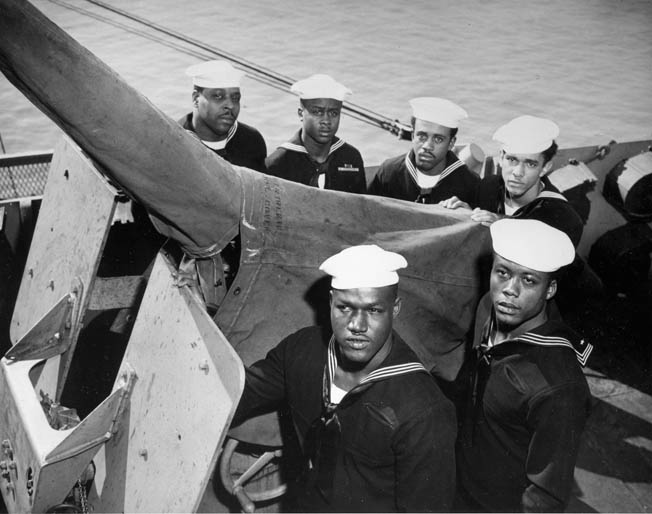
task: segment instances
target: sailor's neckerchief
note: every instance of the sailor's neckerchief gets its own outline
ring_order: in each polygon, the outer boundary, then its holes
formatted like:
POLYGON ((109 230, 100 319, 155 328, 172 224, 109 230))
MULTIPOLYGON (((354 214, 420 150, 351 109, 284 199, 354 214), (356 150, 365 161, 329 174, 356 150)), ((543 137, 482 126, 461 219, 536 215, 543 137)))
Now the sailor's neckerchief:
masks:
POLYGON ((232 139, 238 127, 237 119, 229 130, 225 139, 218 141, 208 141, 202 140, 202 143, 213 150, 223 150, 228 142, 232 139))
MULTIPOLYGON (((278 146, 287 150, 305 154, 312 158, 308 151, 303 144, 301 138, 301 129, 288 141, 278 146)), ((330 155, 345 144, 344 140, 337 137, 338 136, 333 136, 329 150, 328 156, 330 157, 330 155)))
POLYGON ((495 312, 492 307, 491 316, 483 328, 480 345, 476 348, 481 352, 483 358, 487 359, 487 355, 490 350, 503 347, 503 345, 516 342, 545 347, 567 347, 573 350, 578 361, 582 367, 586 366, 589 356, 593 350, 593 346, 585 340, 572 337, 573 332, 562 322, 548 319, 547 321, 531 330, 517 336, 502 341, 498 344, 490 346, 487 344, 494 329, 496 324, 495 317, 495 312), (561 333, 564 335, 549 335, 552 333, 561 333))
POLYGON ((339 404, 330 403, 330 385, 334 379, 335 373, 337 366, 337 357, 335 337, 331 336, 328 347, 327 363, 324 370, 322 396, 326 414, 331 412, 346 399, 350 392, 369 384, 397 376, 415 372, 428 372, 420 362, 413 361, 378 368, 370 373, 365 377, 352 389, 346 393, 339 404))
MULTIPOLYGON (((378 368, 362 379, 360 383, 345 394, 339 404, 330 403, 330 384, 334 378, 337 365, 337 355, 335 338, 333 334, 329 341, 327 352, 327 362, 324 367, 322 386, 322 411, 320 417, 313 423, 304 446, 304 450, 308 458, 308 468, 312 471, 311 480, 315 480, 322 494, 327 498, 331 498, 334 476, 333 471, 335 464, 336 455, 328 451, 323 457, 326 462, 322 462, 322 442, 327 437, 333 445, 332 438, 340 437, 341 426, 337 414, 337 407, 348 402, 351 392, 360 392, 372 386, 373 383, 410 373, 421 372, 428 372, 420 362, 410 361, 378 368)), ((315 485, 309 481, 307 486, 315 485)), ((391 349, 389 355, 393 354, 391 349)))
MULTIPOLYGON (((426 194, 439 185, 444 178, 460 167, 465 165, 464 163, 456 157, 453 163, 449 164, 439 175, 438 183, 432 188, 421 188, 418 181, 418 174, 416 165, 409 156, 414 155, 414 151, 411 151, 406 154, 405 161, 406 167, 411 178, 414 182, 421 192, 421 194, 426 194)), ((447 159, 448 155, 448 150, 445 158, 447 159)))

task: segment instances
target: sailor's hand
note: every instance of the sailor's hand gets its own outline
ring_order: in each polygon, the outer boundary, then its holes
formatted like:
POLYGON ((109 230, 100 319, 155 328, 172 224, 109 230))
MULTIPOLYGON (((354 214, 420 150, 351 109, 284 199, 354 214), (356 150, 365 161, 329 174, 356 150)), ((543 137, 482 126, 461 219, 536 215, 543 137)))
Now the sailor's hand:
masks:
POLYGON ((460 208, 471 209, 469 204, 461 200, 457 196, 453 196, 445 200, 439 202, 438 205, 450 209, 456 209, 460 208))
POLYGON ((477 208, 472 210, 471 219, 476 222, 480 223, 485 226, 490 226, 494 222, 502 217, 498 214, 477 208))

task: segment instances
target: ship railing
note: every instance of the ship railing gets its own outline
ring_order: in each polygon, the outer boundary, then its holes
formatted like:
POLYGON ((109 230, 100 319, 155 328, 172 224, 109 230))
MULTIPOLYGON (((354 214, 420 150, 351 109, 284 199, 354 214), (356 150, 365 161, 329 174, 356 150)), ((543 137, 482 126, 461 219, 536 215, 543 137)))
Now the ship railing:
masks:
POLYGON ((53 154, 52 150, 46 151, 0 155, 0 200, 18 199, 29 197, 42 196, 43 194, 53 154))
MULTIPOLYGON (((9 246, 4 250, 10 252, 15 266, 24 261, 30 242, 41 201, 43 196, 53 154, 52 150, 35 152, 0 155, 0 234, 3 238, 3 242, 9 246)), ((19 265, 15 272, 20 273, 19 265)))

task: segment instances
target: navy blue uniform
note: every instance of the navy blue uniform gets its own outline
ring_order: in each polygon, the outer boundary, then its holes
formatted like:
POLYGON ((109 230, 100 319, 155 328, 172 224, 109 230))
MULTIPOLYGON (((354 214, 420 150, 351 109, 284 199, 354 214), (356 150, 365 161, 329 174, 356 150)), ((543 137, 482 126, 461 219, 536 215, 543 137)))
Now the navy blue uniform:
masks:
POLYGON ((438 183, 432 188, 422 190, 417 181, 417 174, 413 150, 407 154, 388 159, 381 164, 376 175, 372 180, 369 186, 368 193, 373 195, 389 197, 408 201, 429 204, 437 203, 455 196, 467 203, 472 207, 476 207, 476 196, 480 178, 477 174, 469 170, 466 166, 452 151, 448 151, 446 157, 446 167, 441 173, 438 183))
MULTIPOLYGON (((266 145, 263 137, 258 130, 246 124, 236 121, 227 135, 225 147, 219 150, 211 149, 218 155, 234 165, 243 166, 261 172, 265 172, 265 160, 267 153, 266 145)), ((185 129, 195 133, 192 123, 192 118, 193 114, 189 113, 183 118, 179 122, 185 129)))
POLYGON ((478 308, 475 339, 466 377, 469 389, 457 456, 459 488, 472 503, 469 507, 478 507, 489 512, 510 512, 537 511, 562 512, 569 499, 580 438, 589 413, 591 396, 582 370, 592 350, 592 346, 581 339, 561 321, 550 320, 530 331, 493 346, 489 342, 495 323, 490 297, 486 294, 478 308))
MULTIPOLYGON (((579 244, 583 231, 583 223, 582 218, 562 194, 544 176, 541 181, 543 189, 533 201, 514 212, 511 217, 516 218, 537 219, 564 232, 569 236, 575 247, 579 244)), ((504 214, 505 185, 502 177, 500 173, 485 177, 480 183, 478 191, 477 207, 481 209, 499 214, 504 214)))
MULTIPOLYGON (((586 315, 599 307, 593 302, 599 302, 602 294, 602 284, 591 268, 580 256, 576 255, 575 260, 559 278, 559 290, 553 302, 567 322, 576 330, 582 333, 590 332, 593 328, 585 325, 586 315)), ((513 218, 536 219, 567 233, 576 249, 579 244, 583 233, 584 224, 580 215, 561 193, 544 176, 541 180, 543 187, 538 196, 530 203, 520 208, 509 217, 513 218)), ((483 178, 480 184, 478 195, 478 208, 504 215, 505 184, 500 173, 483 178)), ((558 316, 552 310, 553 316, 558 316)))
POLYGON ((323 189, 334 190, 355 193, 366 193, 366 181, 363 161, 360 152, 355 148, 341 139, 334 137, 330 148, 328 157, 324 163, 318 163, 311 157, 301 140, 301 129, 288 142, 284 143, 266 159, 266 165, 269 173, 280 178, 315 187, 319 187, 319 176, 324 174, 323 189))
POLYGON ((299 509, 306 512, 343 512, 450 511, 454 490, 454 445, 456 426, 453 406, 443 395, 410 348, 394 332, 391 351, 382 364, 342 398, 339 404, 330 403, 330 388, 337 362, 336 344, 329 331, 316 327, 307 327, 286 338, 263 359, 247 369, 245 389, 234 418, 234 425, 251 415, 276 408, 284 402, 288 404, 305 459, 305 468, 298 491, 299 509))

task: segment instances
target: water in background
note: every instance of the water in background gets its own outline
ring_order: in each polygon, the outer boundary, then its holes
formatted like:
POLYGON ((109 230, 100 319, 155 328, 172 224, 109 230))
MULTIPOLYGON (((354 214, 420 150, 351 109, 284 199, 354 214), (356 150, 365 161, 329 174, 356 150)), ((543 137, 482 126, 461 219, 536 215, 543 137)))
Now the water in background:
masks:
MULTIPOLYGON (((652 138, 652 3, 648 0, 554 0, 543 2, 509 0, 473 1, 416 0, 336 1, 311 3, 300 0, 240 0, 236 2, 196 0, 191 4, 170 0, 112 0, 112 5, 297 80, 318 71, 331 74, 355 91, 351 101, 393 118, 409 121, 408 99, 418 96, 444 96, 462 105, 471 114, 457 136, 460 143, 477 142, 489 155, 497 150, 490 137, 496 128, 513 117, 525 113, 553 118, 561 125, 561 147, 603 144, 612 139, 622 141, 652 138)), ((116 71, 174 120, 190 110, 191 81, 183 74, 186 66, 214 56, 182 45, 84 0, 33 0, 40 10, 116 71)), ((62 133, 21 95, 4 77, 0 76, 0 131, 7 153, 54 148, 62 133)), ((270 151, 298 129, 296 96, 249 78, 245 80, 241 120, 256 126, 263 133, 270 151)), ((384 130, 344 116, 339 135, 359 148, 368 164, 375 164, 410 147, 384 130)))

